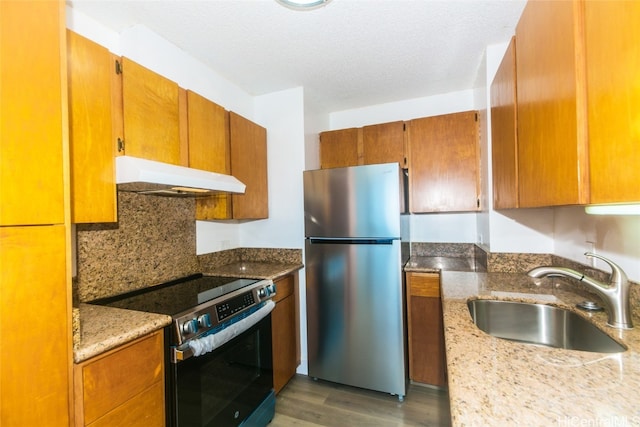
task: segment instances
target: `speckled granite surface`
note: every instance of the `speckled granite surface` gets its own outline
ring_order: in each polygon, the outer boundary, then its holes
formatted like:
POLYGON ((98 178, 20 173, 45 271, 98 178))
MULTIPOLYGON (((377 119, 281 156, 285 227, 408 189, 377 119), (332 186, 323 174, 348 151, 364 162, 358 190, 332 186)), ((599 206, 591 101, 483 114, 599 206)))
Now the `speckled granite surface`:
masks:
POLYGON ((81 327, 80 340, 74 342, 74 362, 78 363, 117 347, 128 342, 158 330, 171 323, 171 317, 163 315, 87 304, 79 304, 79 311, 81 327))
POLYGON ((480 273, 443 271, 441 276, 449 394, 453 426, 500 426, 511 425, 544 426, 597 425, 640 426, 640 408, 638 404, 640 384, 640 320, 638 310, 634 312, 635 330, 622 331, 606 326, 606 313, 586 314, 602 329, 629 348, 626 352, 617 354, 603 354, 550 348, 517 343, 492 337, 479 330, 472 322, 465 302, 470 298, 501 299, 549 303, 549 299, 555 299, 553 305, 572 307, 586 298, 584 292, 557 279, 544 279, 536 282, 524 274, 504 273, 480 273))
POLYGON ((304 266, 300 263, 283 264, 268 262, 247 262, 242 261, 212 268, 203 272, 203 274, 227 277, 254 278, 257 279, 275 279, 298 270, 304 266))
POLYGON ((419 257, 435 257, 458 258, 473 258, 475 255, 475 251, 476 245, 468 243, 442 243, 420 242, 411 242, 411 255, 419 257))
MULTIPOLYGON (((218 275, 229 275, 222 272, 230 271, 236 267, 241 267, 243 263, 253 263, 257 264, 253 268, 261 269, 263 264, 298 265, 302 266, 302 249, 260 248, 237 248, 228 250, 199 255, 198 260, 201 272, 209 272, 222 271, 218 275)), ((258 269, 255 274, 260 274, 258 269)), ((247 270, 247 264, 243 270, 247 270)), ((256 278, 265 278, 261 276, 256 278)), ((230 276, 235 278, 235 275, 230 276)), ((252 270, 251 265, 249 269, 252 270)))
POLYGON ((77 226, 77 272, 76 287, 77 299, 82 302, 110 296, 157 284, 199 272, 199 268, 196 251, 195 201, 190 199, 148 196, 118 191, 118 224, 90 224, 77 226))
POLYGON ((449 257, 437 256, 412 256, 404 267, 404 272, 431 272, 436 273, 442 271, 459 271, 464 272, 485 271, 483 266, 477 265, 474 258, 449 257))

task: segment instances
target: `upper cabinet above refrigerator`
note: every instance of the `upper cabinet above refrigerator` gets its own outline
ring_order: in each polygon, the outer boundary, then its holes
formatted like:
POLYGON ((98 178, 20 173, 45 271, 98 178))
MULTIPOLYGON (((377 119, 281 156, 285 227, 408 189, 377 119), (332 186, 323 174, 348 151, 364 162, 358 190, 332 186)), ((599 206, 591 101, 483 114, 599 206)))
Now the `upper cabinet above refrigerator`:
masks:
POLYGON ((461 112, 394 122, 322 132, 320 136, 320 165, 322 169, 385 163, 396 163, 403 169, 408 179, 404 187, 409 202, 402 212, 409 213, 480 211, 480 187, 479 182, 480 158, 479 123, 477 110, 461 112))

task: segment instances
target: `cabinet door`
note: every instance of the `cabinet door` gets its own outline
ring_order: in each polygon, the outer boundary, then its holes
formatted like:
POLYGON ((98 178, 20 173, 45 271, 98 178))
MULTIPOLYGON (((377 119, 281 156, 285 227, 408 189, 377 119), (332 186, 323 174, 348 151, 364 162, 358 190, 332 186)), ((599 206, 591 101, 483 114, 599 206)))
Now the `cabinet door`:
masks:
POLYGON ((354 128, 322 132, 320 135, 320 165, 321 169, 354 166, 361 164, 360 159, 360 153, 363 151, 358 147, 362 145, 362 129, 354 128))
POLYGON ((479 145, 477 111, 464 112, 416 119, 410 121, 408 146, 410 157, 409 177, 411 186, 411 195, 410 204, 412 213, 459 211, 478 211, 478 167, 479 163, 478 156, 479 145))
POLYGON ((189 167, 214 172, 230 174, 230 167, 228 114, 224 108, 194 92, 187 90, 189 167))
POLYGON ((515 38, 512 38, 494 78, 491 88, 492 165, 493 199, 493 209, 518 208, 518 201, 517 115, 516 92, 516 75, 515 71, 516 51, 515 38))
POLYGON ((520 207, 530 207, 577 204, 588 202, 588 171, 584 66, 580 62, 585 56, 582 35, 582 1, 528 1, 516 29, 517 57, 517 88, 519 201, 520 207))
POLYGON ((64 22, 64 4, 58 1, 1 1, 0 6, 0 88, 0 225, 55 224, 64 222, 64 193, 63 154, 65 149, 66 121, 66 74, 64 22))
POLYGON ((399 163, 401 168, 405 168, 405 125, 403 121, 366 126, 362 128, 363 139, 362 150, 363 164, 368 165, 368 164, 391 163, 395 162, 399 163))
POLYGON ((274 389, 277 394, 295 374, 297 366, 296 362, 295 307, 294 295, 290 295, 277 303, 276 307, 272 310, 272 321, 274 326, 272 339, 273 345, 273 373, 274 389))
POLYGON ((439 386, 446 386, 446 366, 443 324, 443 318, 440 295, 440 282, 438 274, 426 273, 408 273, 408 286, 407 290, 408 298, 408 330, 409 352, 409 365, 410 379, 417 382, 439 386))
POLYGON ((117 222, 117 209, 114 160, 115 154, 115 140, 113 136, 112 117, 112 103, 107 101, 112 99, 112 80, 115 69, 111 53, 105 48, 71 31, 67 31, 68 76, 71 176, 72 223, 117 222))
POLYGON ((276 295, 274 299, 276 306, 272 312, 272 340, 274 389, 277 394, 296 373, 296 369, 300 362, 299 357, 299 343, 298 339, 299 333, 298 308, 296 286, 296 276, 288 275, 283 278, 275 281, 276 289, 276 295))
POLYGON ((176 83, 126 58, 122 58, 123 73, 122 80, 125 151, 126 155, 179 165, 181 161, 180 152, 179 88, 176 83))
POLYGON ((638 78, 640 71, 640 1, 585 1, 586 60, 589 104, 588 109, 591 203, 606 203, 640 201, 640 97, 640 87, 638 78))
POLYGON ((107 421, 117 419, 121 425, 136 426, 163 426, 165 421, 163 384, 164 378, 163 333, 160 331, 86 362, 75 366, 77 399, 76 412, 76 424, 81 425, 112 425, 107 421), (130 423, 124 421, 129 417, 130 423))
MULTIPOLYGON (((36 426, 45 424, 53 426, 69 426, 69 384, 71 357, 70 291, 67 286, 66 271, 66 234, 64 225, 49 226, 0 227, 0 313, 0 367, 2 374, 0 378, 0 424, 4 426, 36 426)), ((5 2, 1 2, 2 14, 6 13, 5 2)))
POLYGON ((268 188, 267 165, 267 142, 266 129, 235 113, 230 112, 231 173, 247 186, 244 194, 232 196, 233 219, 263 219, 268 217, 268 188))
MULTIPOLYGON (((231 174, 229 134, 229 116, 227 111, 222 107, 194 92, 187 90, 188 120, 188 145, 189 167, 198 169, 227 174, 231 174)), ((231 219, 231 195, 221 194, 196 200, 196 219, 202 220, 217 219, 231 219)))

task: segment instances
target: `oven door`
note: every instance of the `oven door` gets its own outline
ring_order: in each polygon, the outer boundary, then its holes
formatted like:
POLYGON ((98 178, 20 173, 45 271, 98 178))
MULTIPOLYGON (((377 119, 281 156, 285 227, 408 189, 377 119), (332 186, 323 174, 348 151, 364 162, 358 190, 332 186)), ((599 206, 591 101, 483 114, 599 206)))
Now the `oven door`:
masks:
POLYGON ((212 352, 180 361, 170 363, 168 373, 168 389, 170 425, 177 427, 238 426, 272 394, 273 382, 272 361, 271 318, 270 313, 254 325, 212 352))

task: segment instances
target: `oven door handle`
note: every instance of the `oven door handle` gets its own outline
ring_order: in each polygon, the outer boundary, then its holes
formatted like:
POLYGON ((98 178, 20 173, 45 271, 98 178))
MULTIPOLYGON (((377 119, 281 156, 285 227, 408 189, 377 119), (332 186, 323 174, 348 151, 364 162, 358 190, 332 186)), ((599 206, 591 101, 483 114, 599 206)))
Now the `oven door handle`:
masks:
POLYGON ((188 346, 183 349, 173 348, 171 354, 171 362, 175 364, 193 357, 197 357, 212 351, 222 346, 235 337, 243 333, 268 315, 276 305, 272 300, 267 300, 262 307, 250 315, 215 333, 191 340, 186 343, 188 346))

